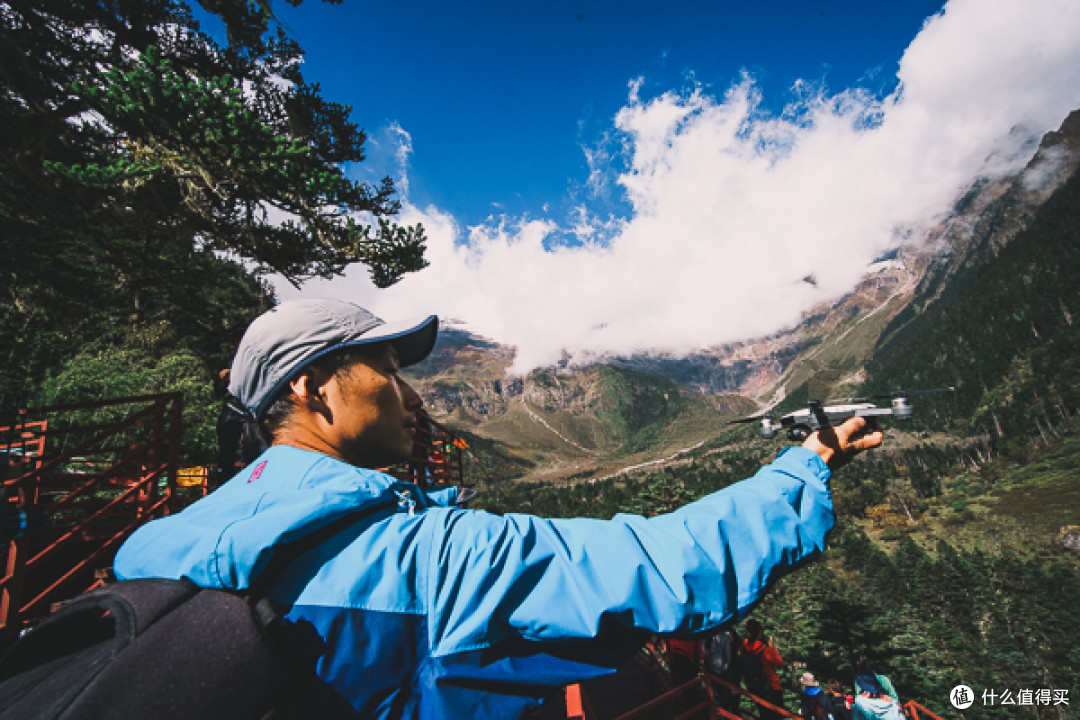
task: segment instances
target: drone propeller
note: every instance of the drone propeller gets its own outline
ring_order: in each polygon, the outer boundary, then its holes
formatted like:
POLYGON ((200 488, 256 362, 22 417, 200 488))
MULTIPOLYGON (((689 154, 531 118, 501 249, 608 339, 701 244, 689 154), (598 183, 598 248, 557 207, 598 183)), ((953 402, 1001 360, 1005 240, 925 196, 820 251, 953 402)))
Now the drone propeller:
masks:
POLYGON ((883 400, 889 400, 897 398, 903 398, 914 397, 928 394, 944 392, 954 392, 957 387, 946 387, 913 391, 897 391, 889 393, 878 394, 861 397, 856 397, 844 398, 827 401, 827 405, 862 403, 883 400))
POLYGON ((906 394, 908 397, 943 392, 956 392, 956 387, 954 386, 940 388, 914 391, 906 394))
POLYGON ((764 414, 734 419, 727 422, 726 424, 741 424, 759 421, 766 418, 772 418, 773 414, 765 413, 764 414))

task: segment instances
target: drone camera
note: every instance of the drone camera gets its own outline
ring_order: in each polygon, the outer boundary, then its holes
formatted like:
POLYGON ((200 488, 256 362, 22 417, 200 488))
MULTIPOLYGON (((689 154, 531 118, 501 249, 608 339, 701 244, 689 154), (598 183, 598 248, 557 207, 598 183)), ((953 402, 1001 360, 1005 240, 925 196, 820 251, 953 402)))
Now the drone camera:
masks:
POLYGON ((803 442, 811 435, 812 430, 808 425, 800 423, 790 427, 787 431, 787 436, 789 440, 796 442, 803 442))
POLYGON ((761 434, 766 439, 773 439, 777 435, 778 429, 776 425, 773 422, 772 418, 766 417, 761 419, 761 434))
POLYGON ((892 400, 892 406, 893 416, 898 420, 909 420, 913 415, 913 409, 906 397, 897 397, 892 400))

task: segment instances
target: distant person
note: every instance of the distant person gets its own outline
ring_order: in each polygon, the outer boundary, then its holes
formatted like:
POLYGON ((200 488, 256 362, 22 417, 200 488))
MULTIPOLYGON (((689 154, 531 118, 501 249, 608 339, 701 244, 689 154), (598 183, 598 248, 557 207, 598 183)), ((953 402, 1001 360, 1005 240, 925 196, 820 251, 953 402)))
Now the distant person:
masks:
MULTIPOLYGON (((744 686, 749 692, 774 705, 781 706, 783 699, 782 685, 776 671, 784 666, 783 659, 775 647, 773 637, 765 637, 763 625, 755 619, 749 619, 745 625, 746 635, 740 652, 740 665, 744 686)), ((764 720, 779 720, 782 716, 777 712, 763 707, 760 717, 764 720)))
MULTIPOLYGON (((729 623, 714 635, 706 639, 704 646, 706 671, 733 685, 738 685, 740 681, 738 665, 739 639, 733 623, 729 623)), ((739 694, 722 686, 715 686, 715 695, 718 705, 725 710, 736 711, 739 703, 739 694)))
POLYGON ((831 678, 827 681, 826 690, 830 697, 834 711, 834 720, 852 720, 852 713, 851 706, 853 701, 853 697, 845 693, 839 680, 831 678))
POLYGON ((218 380, 219 396, 223 396, 216 427, 218 450, 216 458, 216 486, 231 478, 236 473, 238 456, 243 466, 249 464, 265 450, 267 445, 260 433, 257 422, 244 410, 239 402, 227 392, 229 369, 220 371, 218 380))
POLYGON ((834 720, 835 713, 831 697, 821 688, 814 675, 809 672, 804 672, 799 680, 803 688, 800 692, 799 698, 800 702, 800 716, 806 720, 834 720))
POLYGON ((856 660, 855 688, 856 692, 853 704, 853 719, 858 720, 906 720, 897 694, 891 682, 886 676, 877 674, 873 669, 869 657, 863 653, 856 660))
MULTIPOLYGON (((698 677, 702 670, 702 641, 695 639, 683 639, 671 638, 666 641, 668 649, 668 657, 671 673, 673 687, 678 687, 698 677)), ((688 710, 700 703, 704 698, 700 685, 689 689, 681 694, 683 710, 688 710)))
POLYGON ((768 590, 768 583, 819 555, 836 518, 828 485, 831 473, 859 452, 881 444, 883 434, 861 417, 813 434, 799 447, 788 447, 755 475, 667 514, 651 517, 545 519, 525 514, 498 515, 457 507, 453 490, 427 492, 375 470, 406 460, 411 454, 422 400, 398 371, 427 357, 437 337, 436 317, 390 325, 354 304, 325 298, 286 301, 255 320, 244 335, 231 368, 229 390, 272 438, 272 446, 225 485, 180 512, 142 525, 119 550, 113 564, 118 578, 185 577, 203 587, 246 589, 283 546, 348 516, 354 522, 291 564, 271 585, 268 598, 285 611, 285 621, 317 638, 318 659, 307 671, 337 702, 310 708, 312 718, 519 718, 568 684, 614 672, 652 635, 694 637, 743 614, 768 590))

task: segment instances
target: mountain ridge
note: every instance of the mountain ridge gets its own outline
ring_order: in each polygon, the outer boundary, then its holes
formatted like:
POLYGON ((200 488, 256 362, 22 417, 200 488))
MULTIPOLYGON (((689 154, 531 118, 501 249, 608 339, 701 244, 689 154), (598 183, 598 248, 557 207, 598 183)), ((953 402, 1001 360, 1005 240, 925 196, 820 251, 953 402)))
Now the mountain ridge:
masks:
MULTIPOLYGON (((952 212, 931 228, 880 259, 854 289, 834 303, 813 309, 796 327, 768 336, 725 345, 682 357, 667 353, 640 353, 582 367, 566 366, 535 370, 523 376, 508 375, 515 350, 451 324, 443 330, 430 359, 408 373, 433 415, 456 429, 505 447, 507 454, 523 461, 512 474, 531 479, 593 478, 676 454, 706 441, 731 436, 725 424, 731 417, 810 397, 824 399, 863 390, 868 360, 883 348, 903 346, 896 337, 916 332, 927 307, 961 288, 976 270, 1001 251, 1031 222, 1040 208, 1080 167, 1080 112, 1073 112, 1057 130, 1044 136, 1024 169, 1007 178, 976 177, 960 194, 952 212)), ((877 393, 899 389, 892 386, 868 389, 877 393)))

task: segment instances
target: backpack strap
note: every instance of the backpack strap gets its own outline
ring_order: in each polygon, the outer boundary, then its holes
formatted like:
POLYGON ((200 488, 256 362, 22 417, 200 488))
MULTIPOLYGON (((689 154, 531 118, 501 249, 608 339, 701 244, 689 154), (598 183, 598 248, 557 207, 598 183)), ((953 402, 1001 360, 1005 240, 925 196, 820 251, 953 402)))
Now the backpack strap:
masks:
POLYGON ((9 677, 39 664, 45 660, 42 649, 55 649, 58 654, 104 642, 98 654, 104 658, 111 658, 137 635, 138 624, 134 610, 126 600, 106 594, 87 594, 65 604, 46 620, 32 628, 35 640, 43 638, 37 646, 20 642, 14 643, 0 661, 0 677, 9 677), (99 627, 91 624, 89 630, 82 630, 89 625, 83 618, 99 619, 110 618, 99 627))

